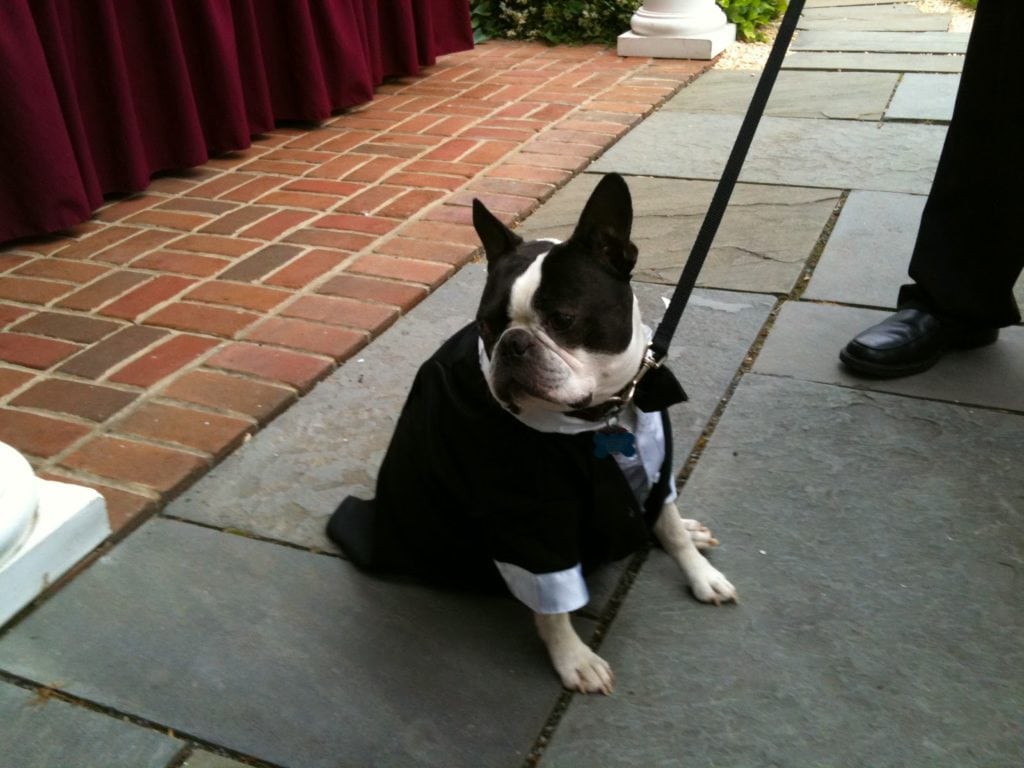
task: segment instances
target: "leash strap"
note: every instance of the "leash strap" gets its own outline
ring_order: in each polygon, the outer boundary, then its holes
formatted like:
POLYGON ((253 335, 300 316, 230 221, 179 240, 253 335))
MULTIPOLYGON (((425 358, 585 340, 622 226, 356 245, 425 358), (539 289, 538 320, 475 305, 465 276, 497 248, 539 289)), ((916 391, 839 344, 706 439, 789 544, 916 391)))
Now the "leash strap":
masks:
POLYGON ((654 359, 660 363, 666 355, 671 341, 707 256, 724 214, 789 45, 804 5, 804 0, 790 0, 771 50, 709 207, 666 311, 653 337, 650 349, 654 359))

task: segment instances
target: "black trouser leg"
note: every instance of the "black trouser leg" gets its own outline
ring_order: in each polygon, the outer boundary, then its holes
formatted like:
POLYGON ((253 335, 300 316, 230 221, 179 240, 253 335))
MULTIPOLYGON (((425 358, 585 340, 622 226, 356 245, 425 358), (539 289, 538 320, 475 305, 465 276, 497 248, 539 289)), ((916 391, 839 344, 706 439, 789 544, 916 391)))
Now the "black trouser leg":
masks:
POLYGON ((1024 60, 1020 48, 1020 3, 1003 0, 980 0, 969 42, 955 108, 922 219, 908 273, 916 284, 902 287, 899 306, 923 305, 937 315, 973 326, 999 327, 1019 322, 1020 315, 1012 290, 1024 264, 1024 143, 1024 121, 1020 117, 1024 95, 1024 60))

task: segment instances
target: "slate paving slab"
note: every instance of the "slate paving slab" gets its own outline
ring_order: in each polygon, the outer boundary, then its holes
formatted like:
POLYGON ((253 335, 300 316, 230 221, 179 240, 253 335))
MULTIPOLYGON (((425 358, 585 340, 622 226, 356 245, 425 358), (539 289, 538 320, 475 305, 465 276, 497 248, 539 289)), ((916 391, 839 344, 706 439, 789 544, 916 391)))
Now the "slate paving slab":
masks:
POLYGON ((922 195, 854 190, 849 195, 831 233, 802 298, 866 306, 891 308, 895 306, 899 286, 908 281, 907 270, 922 212, 927 198, 922 195))
MULTIPOLYGON (((792 289, 840 198, 838 190, 816 189, 740 184, 735 191, 698 283, 705 287, 748 292, 787 293, 792 289)), ((675 286, 714 193, 715 183, 664 178, 628 177, 633 198, 634 218, 632 237, 640 251, 635 279, 675 286)), ((600 176, 584 173, 561 190, 524 224, 523 231, 535 236, 543 233, 562 238, 569 236, 583 205, 600 176)))
MULTIPOLYGON (((879 125, 845 120, 828 121, 777 117, 763 117, 740 176, 741 181, 782 186, 865 189, 926 194, 929 188, 946 130, 945 126, 890 123, 879 125)), ((739 129, 740 116, 659 111, 645 120, 590 167, 595 172, 617 171, 623 174, 718 180, 739 129)))
MULTIPOLYGON (((783 71, 779 74, 765 111, 768 116, 864 120, 880 120, 900 80, 896 73, 783 71)), ((757 72, 726 70, 710 70, 662 106, 662 111, 677 111, 745 114, 757 83, 757 72)))
POLYGON ((798 51, 858 52, 887 53, 961 54, 965 51, 969 35, 965 33, 939 32, 859 31, 844 29, 804 30, 792 41, 791 50, 798 51))
MULTIPOLYGON (((753 371, 814 381, 930 399, 1024 412, 1024 327, 1018 326, 1002 329, 999 340, 991 346, 967 351, 953 351, 945 355, 930 371, 909 377, 887 380, 866 379, 848 374, 838 361, 838 353, 856 334, 885 318, 890 312, 807 302, 787 302, 780 311, 754 366, 753 371)), ((1024 430, 1018 443, 1024 451, 1024 430)))
POLYGON ((946 74, 906 73, 902 78, 885 113, 885 120, 924 120, 950 122, 960 79, 960 75, 946 74))
POLYGON ((561 690, 526 610, 511 599, 451 594, 363 577, 343 560, 174 521, 153 519, 0 639, 0 669, 34 681, 61 681, 65 691, 251 757, 294 768, 335 768, 340 765, 409 766, 518 766, 538 734, 561 690))
MULTIPOLYGON (((873 307, 894 308, 900 285, 909 281, 907 272, 925 202, 927 196, 855 190, 849 194, 803 295, 807 299, 873 307)), ((1015 284, 1014 291, 1019 303, 1024 307, 1024 275, 1015 284)))
POLYGON ((936 31, 944 31, 948 29, 952 16, 948 14, 930 13, 923 13, 912 5, 879 5, 881 6, 815 8, 805 7, 798 25, 799 30, 838 29, 853 31, 901 31, 905 32, 936 31))
POLYGON ((539 764, 544 768, 584 766, 843 766, 847 768, 922 766, 1011 766, 1019 762, 1024 704, 1024 605, 1018 597, 1024 545, 1024 486, 1018 473, 1024 417, 753 374, 743 380, 683 493, 683 505, 709 521, 723 543, 713 560, 739 588, 740 604, 716 610, 696 604, 680 587, 674 564, 655 552, 640 573, 600 651, 616 668, 617 690, 612 697, 575 698, 539 764))
POLYGON ((783 70, 801 69, 816 70, 869 71, 902 73, 911 72, 960 73, 963 65, 963 56, 957 55, 886 53, 846 52, 830 52, 794 50, 784 59, 783 70))
POLYGON ((165 768, 184 746, 183 742, 165 734, 53 698, 41 699, 34 692, 0 681, 0 768, 155 768, 165 768))

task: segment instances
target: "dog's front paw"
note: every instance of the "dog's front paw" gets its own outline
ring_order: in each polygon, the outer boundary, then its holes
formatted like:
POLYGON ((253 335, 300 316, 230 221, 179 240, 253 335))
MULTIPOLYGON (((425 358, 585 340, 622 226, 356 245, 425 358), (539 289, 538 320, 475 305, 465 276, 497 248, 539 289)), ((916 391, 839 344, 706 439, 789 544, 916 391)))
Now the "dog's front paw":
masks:
POLYGON ((570 690, 586 693, 596 693, 611 694, 613 686, 613 677, 610 665, 582 642, 579 646, 561 653, 556 657, 552 652, 552 662, 561 679, 563 686, 570 690))
POLYGON ((723 602, 736 601, 737 595, 735 587, 729 582, 727 578, 704 558, 700 557, 692 562, 687 570, 687 574, 691 588, 697 599, 703 602, 719 605, 723 602))

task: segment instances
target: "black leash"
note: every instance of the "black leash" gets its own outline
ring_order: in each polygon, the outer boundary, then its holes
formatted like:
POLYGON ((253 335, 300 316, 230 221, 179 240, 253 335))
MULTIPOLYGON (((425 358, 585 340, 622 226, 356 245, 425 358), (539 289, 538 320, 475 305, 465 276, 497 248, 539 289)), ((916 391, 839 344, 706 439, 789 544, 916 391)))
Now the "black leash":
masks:
POLYGON ((790 0, 772 47, 716 190, 669 304, 651 342, 650 350, 655 366, 665 358, 671 341, 707 256, 724 214, 789 45, 804 5, 804 0, 790 0))

